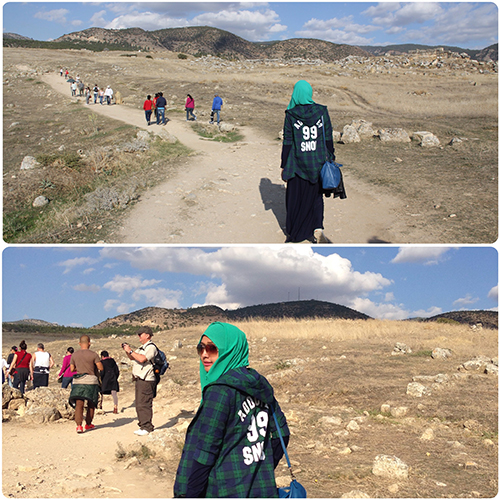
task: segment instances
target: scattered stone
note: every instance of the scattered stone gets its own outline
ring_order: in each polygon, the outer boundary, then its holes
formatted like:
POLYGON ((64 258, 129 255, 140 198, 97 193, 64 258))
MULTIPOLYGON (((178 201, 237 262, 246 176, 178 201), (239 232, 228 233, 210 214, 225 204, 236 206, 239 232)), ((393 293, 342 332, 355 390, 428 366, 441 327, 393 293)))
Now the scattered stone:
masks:
POLYGON ((33 207, 43 207, 49 204, 49 199, 44 196, 41 195, 36 198, 35 199, 32 204, 33 207))
POLYGON ((220 133, 221 132, 225 133, 233 131, 235 129, 234 125, 226 123, 221 123, 219 126, 220 133))
POLYGON ((420 437, 420 440, 425 441, 429 441, 434 440, 435 437, 434 432, 432 428, 427 428, 420 437))
POLYGON ((430 132, 424 131, 420 131, 418 132, 414 132, 412 137, 416 140, 420 141, 420 146, 425 147, 435 147, 440 145, 440 141, 435 135, 430 132))
POLYGON ((395 456, 382 455, 378 455, 375 459, 373 464, 372 473, 377 476, 381 477, 401 479, 408 479, 409 467, 402 460, 395 456))
POLYGON ((355 420, 351 420, 346 427, 347 430, 351 432, 357 432, 360 430, 360 426, 359 425, 355 420))
POLYGON ((406 393, 410 396, 415 397, 423 397, 421 396, 426 395, 430 394, 430 392, 427 387, 417 382, 412 382, 408 384, 406 393))
POLYGON ((390 413, 391 409, 391 405, 386 403, 381 405, 381 413, 390 413))
POLYGON ((393 484, 388 487, 388 491, 392 494, 396 494, 399 490, 399 485, 397 484, 393 484))
POLYGON ((385 129, 381 129, 377 132, 382 142, 411 142, 410 136, 404 129, 400 128, 389 128, 385 129))
POLYGON ((340 498, 371 498, 371 496, 367 494, 360 490, 350 490, 352 491, 342 494, 340 498))
POLYGON ((406 344, 398 342, 399 343, 396 343, 392 352, 391 355, 399 355, 408 354, 412 353, 412 352, 411 348, 406 345, 406 344))
POLYGON ((342 425, 343 422, 341 418, 339 417, 327 416, 325 416, 319 419, 319 423, 322 425, 329 425, 338 426, 342 425))
POLYGON ((432 352, 431 357, 434 359, 446 359, 452 356, 452 352, 451 349, 445 348, 434 348, 432 352))
POLYGON ((351 125, 348 125, 344 126, 343 131, 341 137, 341 141, 343 144, 356 143, 360 142, 362 140, 361 139, 356 129, 356 128, 351 125))
POLYGON ((41 165, 40 164, 36 159, 35 157, 31 156, 25 156, 22 161, 20 168, 22 170, 29 170, 37 167, 41 165))
POLYGON ((407 415, 409 410, 409 408, 407 407, 399 407, 395 408, 391 408, 390 411, 391 416, 395 418, 401 418, 407 415))
POLYGON ((166 141, 170 143, 174 143, 178 141, 177 140, 176 136, 175 136, 169 132, 164 128, 162 128, 157 132, 157 136, 166 141))

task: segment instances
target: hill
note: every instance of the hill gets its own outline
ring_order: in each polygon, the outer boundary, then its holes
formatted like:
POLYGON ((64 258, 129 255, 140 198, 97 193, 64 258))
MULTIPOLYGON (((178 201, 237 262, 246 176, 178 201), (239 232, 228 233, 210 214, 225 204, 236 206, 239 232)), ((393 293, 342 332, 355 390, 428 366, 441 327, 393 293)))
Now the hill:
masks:
POLYGON ((463 311, 454 311, 441 314, 427 318, 415 318, 415 320, 426 322, 456 322, 462 324, 467 324, 471 326, 475 326, 482 325, 483 328, 494 329, 498 329, 498 311, 472 310, 465 310, 463 311))
POLYGON ((160 51, 165 50, 197 56, 212 55, 227 59, 237 60, 244 59, 289 59, 298 58, 331 62, 350 56, 370 56, 399 55, 418 50, 427 51, 442 48, 447 51, 466 54, 473 59, 484 61, 498 61, 498 43, 479 51, 451 46, 433 46, 413 44, 402 44, 383 46, 354 46, 334 43, 317 39, 294 39, 266 42, 251 42, 227 31, 211 27, 193 27, 171 28, 152 31, 147 31, 140 28, 116 29, 91 28, 66 34, 50 42, 39 41, 12 33, 4 33, 4 46, 15 47, 31 47, 61 49, 71 48, 98 51, 106 50, 151 51, 160 51))
POLYGON ((369 319, 368 316, 341 305, 313 300, 307 301, 296 301, 250 306, 234 310, 225 310, 216 306, 206 306, 184 310, 149 307, 133 312, 117 316, 106 320, 93 327, 94 329, 109 328, 115 328, 125 325, 141 326, 146 325, 153 328, 168 329, 191 326, 201 324, 205 324, 215 321, 236 321, 246 319, 267 319, 294 318, 300 319, 311 318, 369 319))
POLYGON ((498 44, 495 44, 481 50, 465 49, 459 47, 442 45, 438 46, 432 46, 416 44, 394 44, 396 45, 378 46, 361 46, 362 49, 374 56, 395 55, 399 55, 408 54, 417 51, 435 51, 439 49, 443 49, 448 52, 463 53, 467 54, 472 59, 480 61, 498 61, 498 44))
POLYGON ((40 326, 45 326, 49 327, 54 326, 60 326, 56 323, 50 322, 44 320, 32 319, 22 319, 24 320, 19 320, 8 323, 15 325, 19 325, 40 326))

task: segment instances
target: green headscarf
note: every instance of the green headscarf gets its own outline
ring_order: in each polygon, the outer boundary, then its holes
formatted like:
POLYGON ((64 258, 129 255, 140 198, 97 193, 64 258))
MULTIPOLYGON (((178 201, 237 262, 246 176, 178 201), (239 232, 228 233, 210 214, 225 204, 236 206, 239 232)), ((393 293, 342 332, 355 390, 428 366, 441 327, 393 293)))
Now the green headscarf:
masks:
POLYGON ((217 379, 230 370, 241 367, 245 367, 249 365, 248 356, 249 350, 245 333, 233 325, 227 323, 217 322, 213 322, 206 330, 203 335, 207 337, 217 346, 219 353, 218 358, 207 373, 200 358, 200 378, 202 393, 206 385, 216 381, 217 379))
POLYGON ((311 86, 308 82, 304 80, 300 80, 295 84, 290 102, 287 108, 288 111, 298 105, 314 104, 314 101, 312 100, 313 90, 311 86))

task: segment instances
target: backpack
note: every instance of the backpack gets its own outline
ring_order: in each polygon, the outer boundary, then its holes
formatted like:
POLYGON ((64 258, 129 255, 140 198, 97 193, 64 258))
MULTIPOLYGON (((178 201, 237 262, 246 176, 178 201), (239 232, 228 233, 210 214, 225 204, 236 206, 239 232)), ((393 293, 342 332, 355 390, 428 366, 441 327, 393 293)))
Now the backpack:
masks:
POLYGON ((155 344, 153 344, 157 350, 157 354, 155 356, 152 361, 154 373, 156 378, 159 379, 160 376, 164 375, 166 371, 169 367, 169 363, 164 352, 158 348, 155 344))

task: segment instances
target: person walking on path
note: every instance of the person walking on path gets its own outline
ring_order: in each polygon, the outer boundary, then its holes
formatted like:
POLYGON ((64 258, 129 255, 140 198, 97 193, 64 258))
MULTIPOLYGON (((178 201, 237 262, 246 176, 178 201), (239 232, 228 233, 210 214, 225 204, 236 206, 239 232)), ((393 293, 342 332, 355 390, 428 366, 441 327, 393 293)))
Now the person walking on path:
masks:
POLYGON ((190 121, 190 115, 195 122, 197 118, 194 114, 194 109, 195 105, 193 97, 189 94, 187 94, 186 105, 185 103, 186 115, 186 121, 190 121))
POLYGON ((151 118, 153 107, 153 102, 151 99, 151 95, 148 95, 145 101, 144 100, 143 108, 145 111, 145 115, 148 126, 151 124, 151 118))
POLYGON ((79 340, 80 350, 73 353, 70 362, 70 368, 72 372, 77 372, 73 379, 72 389, 69 398, 69 403, 75 410, 76 433, 82 433, 95 427, 92 423, 95 412, 99 399, 100 388, 99 381, 99 371, 103 371, 103 366, 97 353, 90 349, 91 342, 89 335, 82 335, 79 340), (85 402, 87 402, 87 411, 85 417, 86 426, 83 429, 84 412, 85 402))
POLYGON ((166 122, 165 111, 167 103, 166 99, 163 97, 163 93, 159 91, 158 97, 156 101, 157 117, 157 125, 166 125, 167 121, 166 122))
POLYGON ((279 437, 273 414, 276 416, 286 447, 290 435, 285 417, 274 395, 273 389, 267 380, 255 370, 248 367, 249 346, 245 334, 235 326, 226 323, 216 322, 210 325, 203 334, 197 347, 200 358, 200 378, 202 393, 202 402, 188 428, 174 486, 174 497, 205 498, 269 498, 278 497, 274 471, 284 453, 279 437))
POLYGON ((12 388, 14 388, 14 381, 17 374, 17 373, 14 369, 14 373, 10 373, 10 368, 12 364, 14 357, 14 356, 18 351, 18 350, 17 346, 12 346, 9 354, 6 361, 8 365, 7 370, 7 377, 8 385, 12 388))
POLYGON ((135 383, 135 403, 138 420, 139 429, 133 432, 137 435, 142 436, 147 435, 154 430, 154 426, 152 422, 153 414, 153 400, 156 395, 156 379, 153 367, 153 361, 158 351, 156 347, 151 341, 153 334, 151 327, 144 326, 140 328, 137 332, 141 346, 134 352, 128 343, 123 343, 122 347, 130 360, 134 361, 132 372, 135 383))
POLYGON ((107 395, 111 394, 113 399, 114 405, 113 413, 118 414, 118 400, 119 384, 118 380, 120 373, 117 363, 111 356, 110 358, 108 351, 101 351, 101 362, 103 366, 102 381, 102 389, 101 391, 103 395, 107 395))
POLYGON ((93 88, 94 102, 94 104, 97 104, 97 100, 99 95, 99 88, 97 84, 95 84, 93 88))
POLYGON ((33 375, 30 369, 31 354, 27 352, 27 343, 23 340, 19 345, 19 351, 15 353, 11 365, 10 363, 9 372, 11 374, 17 372, 17 375, 14 379, 14 387, 17 388, 24 394, 26 386, 26 382, 31 379, 33 375))
POLYGON ((71 371, 70 365, 71 357, 74 352, 74 347, 68 347, 67 352, 63 359, 62 366, 58 376, 60 379, 62 376, 61 388, 66 388, 72 383, 73 377, 78 373, 71 371))
POLYGON ((220 112, 223 104, 223 100, 221 98, 218 94, 215 94, 214 97, 212 106, 212 110, 211 119, 210 123, 213 124, 215 115, 217 116, 217 123, 219 126, 220 120, 220 112))
POLYGON ((106 98, 107 105, 111 105, 111 103, 113 96, 113 92, 112 88, 108 85, 104 93, 104 95, 106 98))
POLYGON ((99 97, 100 105, 103 105, 104 93, 104 91, 101 87, 99 90, 99 97))
MULTIPOLYGON (((323 233, 324 204, 323 199, 324 192, 321 184, 320 171, 327 157, 335 159, 333 143, 332 127, 327 107, 315 103, 312 98, 313 90, 310 84, 304 80, 300 80, 295 84, 292 96, 285 115, 283 144, 281 157, 282 179, 287 182, 286 191, 286 224, 287 242, 302 242, 323 243, 328 242, 323 233)), ((342 183, 334 192, 334 196, 346 197, 342 183)), ((329 196, 330 192, 325 193, 329 196)))
POLYGON ((39 387, 47 387, 49 383, 49 373, 54 364, 54 361, 50 353, 44 351, 44 343, 38 343, 37 350, 33 355, 31 359, 31 371, 33 375, 33 388, 35 389, 39 387))

